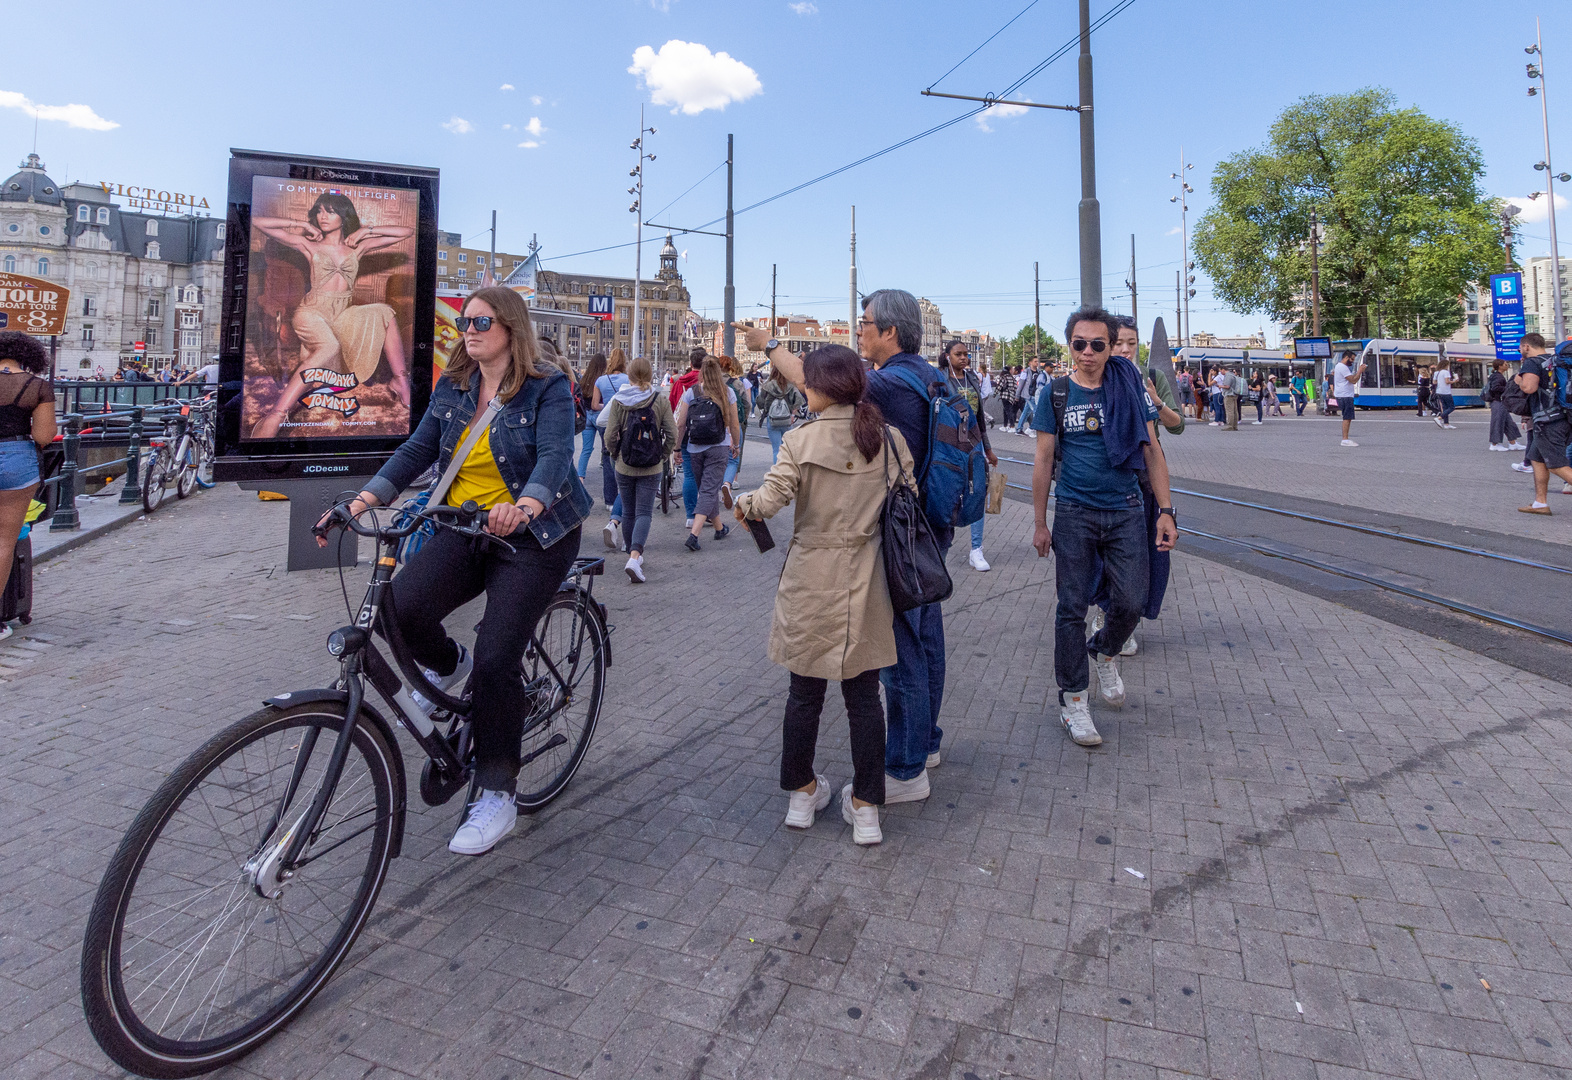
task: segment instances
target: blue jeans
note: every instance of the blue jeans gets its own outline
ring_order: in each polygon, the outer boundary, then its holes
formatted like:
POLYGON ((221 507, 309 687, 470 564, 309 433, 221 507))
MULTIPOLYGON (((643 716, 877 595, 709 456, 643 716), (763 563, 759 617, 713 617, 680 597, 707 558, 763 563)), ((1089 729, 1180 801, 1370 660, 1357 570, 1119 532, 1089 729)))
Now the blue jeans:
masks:
POLYGON ((970 526, 971 534, 971 550, 977 550, 981 549, 983 540, 985 514, 984 518, 980 518, 970 526))
POLYGON ((1052 530, 1058 602, 1055 623, 1055 672, 1061 705, 1064 693, 1085 691, 1089 685, 1089 654, 1095 652, 1114 656, 1136 628, 1147 599, 1149 564, 1145 516, 1140 505, 1114 510, 1098 510, 1060 501, 1056 507, 1052 530), (1089 642, 1085 637, 1085 620, 1094 583, 1095 563, 1100 558, 1109 593, 1104 626, 1089 642))
POLYGON ((1017 434, 1024 434, 1023 428, 1034 418, 1037 398, 1035 394, 1028 398, 1024 398, 1022 404, 1022 410, 1015 429, 1017 434))
POLYGON ((742 453, 745 449, 746 441, 746 428, 742 428, 743 443, 737 455, 729 459, 724 472, 723 484, 732 484, 740 468, 742 453))
POLYGON ((886 773, 900 780, 911 780, 924 771, 928 754, 939 749, 943 732, 937 723, 945 685, 946 661, 941 604, 934 603, 894 615, 897 663, 880 671, 886 702, 886 773))
POLYGON ((1454 396, 1450 394, 1436 395, 1441 407, 1441 417, 1443 424, 1449 423, 1449 419, 1456 406, 1454 396))
POLYGON ((772 464, 777 461, 784 434, 790 429, 789 425, 782 427, 778 427, 771 421, 766 421, 765 427, 772 447, 772 464))
POLYGON ((595 424, 598 414, 588 414, 585 430, 582 434, 582 441, 577 470, 578 475, 582 479, 586 476, 589 461, 595 445, 597 431, 595 424))
POLYGON ((631 520, 625 534, 629 551, 642 553, 650 530, 654 501, 661 479, 660 473, 645 476, 617 475, 621 501, 632 508, 631 520))
MULTIPOLYGON (((1158 518, 1158 506, 1155 494, 1147 493, 1143 497, 1147 534, 1149 572, 1147 598, 1142 614, 1145 619, 1155 619, 1159 617, 1162 603, 1171 572, 1171 552, 1156 550, 1156 526, 1158 518)), ((1111 588, 1103 571, 1103 563, 1099 557, 1094 577, 1095 582, 1090 603, 1106 611, 1110 604, 1111 588)))
POLYGON ((620 494, 613 460, 605 450, 604 432, 601 432, 602 458, 603 499, 610 509, 610 517, 620 522, 623 517, 623 501, 620 494))
POLYGON ((682 495, 685 511, 685 517, 691 520, 695 515, 699 492, 699 485, 695 464, 688 450, 684 448, 681 452, 683 467, 682 495))

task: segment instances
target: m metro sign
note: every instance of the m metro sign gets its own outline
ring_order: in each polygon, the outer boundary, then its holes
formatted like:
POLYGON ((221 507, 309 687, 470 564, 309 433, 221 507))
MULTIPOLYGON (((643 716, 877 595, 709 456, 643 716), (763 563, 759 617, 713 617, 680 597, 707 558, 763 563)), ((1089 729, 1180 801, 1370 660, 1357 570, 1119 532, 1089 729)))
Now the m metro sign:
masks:
POLYGON ((587 313, 603 320, 609 320, 613 318, 614 308, 612 295, 603 295, 589 294, 587 313))
POLYGON ((70 290, 44 279, 13 274, 0 273, 0 315, 4 315, 7 328, 44 337, 64 333, 70 290))

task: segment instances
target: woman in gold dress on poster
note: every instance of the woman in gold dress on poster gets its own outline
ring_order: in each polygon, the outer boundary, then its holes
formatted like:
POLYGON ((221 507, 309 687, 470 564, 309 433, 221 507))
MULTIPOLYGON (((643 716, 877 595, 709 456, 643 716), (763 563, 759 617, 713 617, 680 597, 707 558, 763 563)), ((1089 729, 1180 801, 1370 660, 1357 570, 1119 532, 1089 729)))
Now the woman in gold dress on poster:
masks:
POLYGON ((383 354, 387 358, 395 394, 407 409, 410 403, 408 369, 394 311, 388 304, 353 304, 353 291, 362 256, 394 246, 414 235, 413 227, 392 225, 362 226, 350 198, 335 192, 319 196, 302 222, 283 218, 253 217, 252 226, 268 237, 304 254, 310 262, 310 289, 293 314, 290 323, 302 346, 298 367, 275 405, 253 428, 252 439, 274 438, 285 418, 313 386, 304 381, 302 373, 316 367, 354 375, 362 385, 373 378, 383 354))

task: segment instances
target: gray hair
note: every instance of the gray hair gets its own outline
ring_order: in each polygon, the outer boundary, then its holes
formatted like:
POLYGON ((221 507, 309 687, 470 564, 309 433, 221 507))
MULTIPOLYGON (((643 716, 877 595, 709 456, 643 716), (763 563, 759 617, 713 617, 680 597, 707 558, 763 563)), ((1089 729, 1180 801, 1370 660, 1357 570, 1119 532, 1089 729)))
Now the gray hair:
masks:
POLYGON ((917 299, 908 291, 893 289, 881 289, 867 295, 862 304, 864 312, 874 323, 879 333, 894 327, 899 348, 905 353, 917 353, 922 347, 922 315, 917 299))

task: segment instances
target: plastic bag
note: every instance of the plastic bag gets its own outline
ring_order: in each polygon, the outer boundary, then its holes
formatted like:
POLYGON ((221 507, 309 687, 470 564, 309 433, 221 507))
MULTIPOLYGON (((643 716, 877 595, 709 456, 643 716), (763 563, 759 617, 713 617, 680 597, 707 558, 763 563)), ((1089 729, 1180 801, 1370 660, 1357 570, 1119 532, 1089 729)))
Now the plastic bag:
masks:
POLYGON ((988 514, 1001 514, 1006 484, 1006 477, 1002 470, 994 469, 989 474, 985 509, 988 514))

